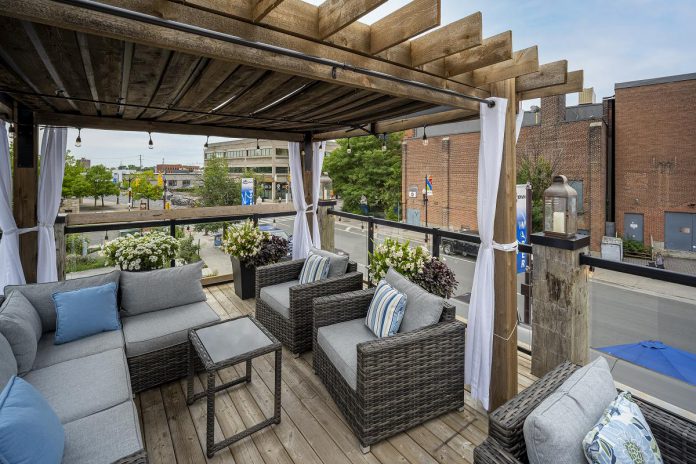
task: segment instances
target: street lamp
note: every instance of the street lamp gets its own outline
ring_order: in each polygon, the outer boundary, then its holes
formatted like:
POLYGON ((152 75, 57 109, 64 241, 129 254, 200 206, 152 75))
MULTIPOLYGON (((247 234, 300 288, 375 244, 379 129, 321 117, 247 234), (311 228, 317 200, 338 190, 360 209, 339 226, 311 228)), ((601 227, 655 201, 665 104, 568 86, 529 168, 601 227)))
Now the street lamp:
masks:
POLYGON ((127 181, 128 179, 128 210, 130 211, 132 207, 132 192, 131 181, 132 177, 133 176, 129 175, 127 181))
MULTIPOLYGON (((423 188, 422 191, 424 208, 425 212, 425 226, 427 229, 428 225, 428 192, 426 188, 423 188)), ((425 241, 427 244, 428 240, 428 234, 426 234, 425 237, 425 241)))

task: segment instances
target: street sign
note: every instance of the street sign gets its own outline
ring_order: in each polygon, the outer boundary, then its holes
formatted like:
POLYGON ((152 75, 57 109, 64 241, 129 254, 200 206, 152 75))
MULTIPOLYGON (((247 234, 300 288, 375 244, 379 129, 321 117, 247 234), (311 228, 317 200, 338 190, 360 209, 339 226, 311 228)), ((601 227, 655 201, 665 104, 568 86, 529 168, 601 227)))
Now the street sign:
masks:
POLYGON ((408 197, 413 198, 417 198, 418 194, 418 187, 413 185, 410 187, 409 188, 408 193, 408 197))
POLYGON ((241 191, 242 201, 242 205, 254 205, 254 178, 242 178, 241 191))
MULTIPOLYGON (((527 187, 524 183, 516 186, 517 195, 516 208, 516 238, 519 243, 528 243, 528 239, 529 231, 527 213, 527 187)), ((528 257, 526 253, 517 252, 517 273, 525 272, 528 265, 528 257)))

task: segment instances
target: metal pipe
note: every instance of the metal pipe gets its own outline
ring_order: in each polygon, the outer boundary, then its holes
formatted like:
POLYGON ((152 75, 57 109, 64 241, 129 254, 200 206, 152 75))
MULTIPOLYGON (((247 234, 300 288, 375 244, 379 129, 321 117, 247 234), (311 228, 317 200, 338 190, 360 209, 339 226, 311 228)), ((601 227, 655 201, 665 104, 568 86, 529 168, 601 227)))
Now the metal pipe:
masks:
POLYGON ((332 75, 335 75, 335 69, 338 68, 369 76, 383 79, 429 90, 486 104, 490 107, 496 105, 494 101, 460 93, 452 90, 441 88, 424 83, 407 79, 368 69, 359 67, 333 60, 309 55, 293 50, 265 43, 244 39, 240 37, 179 22, 168 20, 138 12, 89 0, 55 0, 56 2, 107 14, 197 35, 274 53, 332 67, 332 75))

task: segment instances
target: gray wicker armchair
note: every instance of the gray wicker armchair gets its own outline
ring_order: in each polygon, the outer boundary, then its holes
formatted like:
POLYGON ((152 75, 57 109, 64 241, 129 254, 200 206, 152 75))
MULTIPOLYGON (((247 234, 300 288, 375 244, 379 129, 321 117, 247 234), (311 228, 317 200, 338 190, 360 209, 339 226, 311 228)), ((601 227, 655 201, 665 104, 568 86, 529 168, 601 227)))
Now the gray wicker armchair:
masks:
POLYGON ((287 282, 297 280, 304 264, 304 259, 300 259, 256 268, 256 318, 284 345, 294 354, 297 355, 312 349, 312 302, 314 298, 357 290, 363 288, 363 274, 357 271, 357 266, 355 262, 349 261, 346 274, 336 277, 332 277, 311 283, 293 286, 289 288, 289 317, 285 317, 263 300, 260 294, 262 288, 287 282))
MULTIPOLYGON (((524 464, 528 462, 523 432, 524 420, 542 401, 559 387, 580 366, 567 362, 560 365, 489 415, 489 436, 474 452, 474 463, 479 464, 524 464)), ((668 464, 675 463, 683 464, 696 462, 696 424, 685 419, 674 415, 654 405, 634 397, 651 429, 659 446, 664 462, 668 464)))
POLYGON ((370 445, 452 410, 461 409, 464 404, 464 351, 465 325, 455 319, 455 307, 448 305, 444 307, 439 323, 414 331, 357 344, 357 384, 354 390, 330 360, 317 342, 319 328, 365 317, 375 290, 374 288, 314 300, 314 368, 359 440, 364 453, 368 451, 370 445))

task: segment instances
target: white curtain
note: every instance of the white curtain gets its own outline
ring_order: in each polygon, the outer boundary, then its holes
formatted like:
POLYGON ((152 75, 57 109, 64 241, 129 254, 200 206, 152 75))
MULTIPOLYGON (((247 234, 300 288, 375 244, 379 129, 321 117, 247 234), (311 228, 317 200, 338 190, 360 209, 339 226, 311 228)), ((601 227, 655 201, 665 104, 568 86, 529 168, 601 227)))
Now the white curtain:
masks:
POLYGON ((313 221, 313 245, 317 248, 321 248, 321 243, 318 216, 318 205, 321 185, 320 184, 325 153, 325 142, 313 142, 312 176, 313 175, 312 181, 313 221))
POLYGON ((485 409, 489 409, 489 393, 492 358, 494 307, 495 303, 494 286, 494 246, 493 237, 497 195, 502 161, 507 99, 492 98, 496 104, 492 109, 485 104, 481 104, 481 135, 478 168, 477 217, 481 243, 475 267, 475 272, 469 308, 465 354, 465 382, 471 385, 471 395, 481 401, 485 409))
POLYGON ((293 244, 292 249, 292 259, 302 259, 308 256, 311 245, 310 231, 306 214, 307 206, 304 195, 303 178, 300 145, 298 142, 289 142, 288 146, 289 150, 289 160, 291 179, 291 190, 295 211, 297 212, 294 223, 294 227, 292 240, 293 244))
POLYGON ((25 280, 19 253, 19 244, 18 231, 13 214, 11 198, 12 191, 10 157, 8 138, 5 121, 0 120, 0 228, 2 235, 0 242, 0 295, 3 294, 5 286, 9 285, 24 284, 25 280))
POLYGON ((524 116, 524 111, 521 107, 521 103, 518 107, 518 112, 516 118, 516 143, 519 139, 524 116))
POLYGON ((59 210, 64 172, 65 158, 67 139, 67 128, 46 127, 42 138, 41 151, 41 157, 37 205, 38 253, 37 279, 39 283, 57 281, 56 247, 54 232, 54 223, 59 210))

